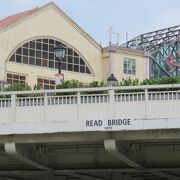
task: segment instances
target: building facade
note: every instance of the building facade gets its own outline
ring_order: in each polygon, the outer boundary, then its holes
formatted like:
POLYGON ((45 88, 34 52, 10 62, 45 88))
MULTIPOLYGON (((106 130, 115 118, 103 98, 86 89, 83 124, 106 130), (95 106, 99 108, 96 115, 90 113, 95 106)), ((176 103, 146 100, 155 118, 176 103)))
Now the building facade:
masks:
MULTIPOLYGON (((53 88, 55 84, 55 75, 58 71, 58 62, 55 57, 54 48, 55 44, 63 44, 66 49, 66 53, 65 57, 62 61, 62 71, 65 77, 65 80, 75 79, 87 83, 94 81, 106 81, 110 73, 109 67, 110 61, 109 47, 103 48, 58 7, 54 3, 50 3, 40 8, 37 8, 14 15, 8 17, 4 19, 0 20, 0 80, 2 82, 7 82, 11 84, 26 83, 33 87, 35 84, 39 84, 46 89, 53 88)), ((141 80, 148 78, 148 60, 142 51, 119 47, 116 47, 116 50, 112 52, 111 59, 113 63, 113 73, 118 80, 129 77, 133 79, 137 78, 141 80)))

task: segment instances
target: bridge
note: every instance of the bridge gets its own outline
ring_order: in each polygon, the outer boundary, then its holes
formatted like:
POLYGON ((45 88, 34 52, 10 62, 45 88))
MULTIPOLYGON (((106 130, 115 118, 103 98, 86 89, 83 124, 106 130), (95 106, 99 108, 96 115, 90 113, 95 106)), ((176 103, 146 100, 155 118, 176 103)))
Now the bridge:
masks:
POLYGON ((69 180, 73 179, 84 180, 142 180, 157 179, 161 180, 168 179, 180 179, 180 109, 180 84, 173 84, 171 85, 160 85, 108 87, 72 89, 6 92, 0 92, 0 179, 5 180, 69 180))
POLYGON ((124 47, 135 49, 143 50, 149 58, 150 60, 150 69, 149 76, 154 78, 168 76, 166 77, 173 76, 179 76, 180 74, 180 44, 179 37, 180 39, 180 25, 170 27, 143 34, 140 35, 130 40, 122 45, 124 47))

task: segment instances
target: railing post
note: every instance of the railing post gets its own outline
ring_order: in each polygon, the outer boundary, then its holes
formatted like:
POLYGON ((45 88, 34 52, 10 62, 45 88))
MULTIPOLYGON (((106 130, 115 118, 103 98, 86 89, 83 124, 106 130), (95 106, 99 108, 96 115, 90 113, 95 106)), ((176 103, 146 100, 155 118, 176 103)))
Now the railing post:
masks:
POLYGON ((109 105, 108 109, 109 115, 108 113, 109 117, 110 118, 114 118, 115 114, 115 91, 113 89, 109 89, 109 105))
POLYGON ((15 122, 16 120, 16 95, 15 94, 11 94, 11 115, 12 119, 11 117, 11 122, 15 122))
POLYGON ((47 118, 46 116, 47 112, 46 114, 47 111, 48 103, 48 97, 46 92, 44 95, 44 120, 45 122, 47 118))
POLYGON ((79 109, 80 111, 81 98, 81 94, 79 90, 77 93, 77 120, 79 120, 80 113, 79 109))
POLYGON ((147 107, 149 99, 147 98, 149 98, 148 95, 148 90, 149 89, 145 88, 145 119, 147 119, 147 107))

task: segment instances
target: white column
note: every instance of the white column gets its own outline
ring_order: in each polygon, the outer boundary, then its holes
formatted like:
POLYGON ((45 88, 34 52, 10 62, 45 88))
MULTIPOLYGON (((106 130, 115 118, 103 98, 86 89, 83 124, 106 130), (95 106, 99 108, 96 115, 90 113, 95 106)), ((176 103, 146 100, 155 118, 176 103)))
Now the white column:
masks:
POLYGON ((44 121, 48 120, 47 119, 47 113, 48 101, 48 97, 46 92, 44 95, 44 121))
POLYGON ((149 102, 148 97, 148 89, 146 87, 145 92, 145 119, 147 119, 147 110, 148 100, 149 102))
POLYGON ((13 94, 11 96, 11 121, 14 122, 16 121, 16 96, 17 95, 13 94))
POLYGON ((109 99, 108 114, 109 118, 114 118, 115 114, 115 91, 111 89, 109 91, 109 99))
POLYGON ((146 53, 145 55, 144 62, 144 79, 149 79, 150 77, 150 53, 146 53))
POLYGON ((77 95, 77 120, 79 120, 80 116, 80 112, 81 98, 81 94, 78 90, 77 95))

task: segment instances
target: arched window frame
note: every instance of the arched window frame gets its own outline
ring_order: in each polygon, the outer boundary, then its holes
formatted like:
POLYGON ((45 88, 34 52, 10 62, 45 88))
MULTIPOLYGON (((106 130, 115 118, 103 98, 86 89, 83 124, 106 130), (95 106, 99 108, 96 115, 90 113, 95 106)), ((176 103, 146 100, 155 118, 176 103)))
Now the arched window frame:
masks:
MULTIPOLYGON (((69 70, 71 67, 69 61, 69 59, 67 61, 67 56, 68 56, 69 58, 69 54, 67 55, 67 52, 68 50, 66 52, 66 69, 63 68, 63 61, 62 64, 62 70, 68 71, 69 72, 85 74, 90 75, 94 75, 94 73, 91 67, 88 62, 83 56, 80 52, 70 45, 63 41, 54 37, 50 36, 37 36, 39 37, 35 37, 22 42, 22 43, 17 46, 16 47, 9 56, 6 62, 13 62, 17 63, 19 62, 15 61, 10 61, 12 57, 13 56, 14 56, 17 51, 21 48, 28 43, 39 40, 41 39, 41 40, 45 39, 57 41, 60 43, 64 44, 67 48, 70 49, 79 56, 79 73, 78 71, 74 71, 75 69, 75 63, 72 63, 73 65, 73 70, 69 70), (81 67, 82 67, 85 66, 85 71, 86 72, 81 72, 81 67), (88 67, 89 73, 86 73, 87 69, 88 67), (82 62, 84 64, 81 64, 81 60, 82 62)), ((29 63, 29 61, 28 59, 28 63, 23 62, 18 63, 21 64, 21 63, 24 64, 37 67, 43 67, 45 66, 42 66, 42 61, 41 64, 37 65, 33 64, 33 65, 29 63)), ((54 68, 48 67, 44 67, 46 68, 51 69, 58 69, 54 64, 54 68)), ((75 60, 73 61, 75 62, 75 60)), ((74 57, 75 59, 75 56, 74 57)), ((50 63, 49 64, 50 66, 50 63)))

